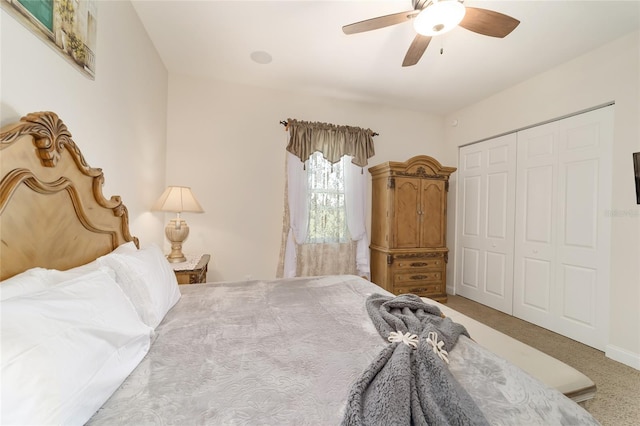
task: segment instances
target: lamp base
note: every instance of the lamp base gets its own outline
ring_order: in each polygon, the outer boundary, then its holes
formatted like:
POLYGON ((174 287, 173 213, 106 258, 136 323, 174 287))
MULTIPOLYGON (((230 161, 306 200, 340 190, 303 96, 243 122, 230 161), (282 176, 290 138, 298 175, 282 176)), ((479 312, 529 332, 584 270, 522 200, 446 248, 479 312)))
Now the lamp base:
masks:
POLYGON ((171 243, 171 251, 167 258, 170 263, 177 263, 186 261, 186 258, 182 252, 182 243, 187 237, 189 233, 189 228, 185 221, 181 219, 171 219, 169 223, 165 228, 165 234, 167 238, 171 243))
POLYGON ((184 262, 186 261, 186 257, 184 255, 181 250, 181 244, 177 247, 176 244, 172 244, 172 248, 171 253, 167 256, 167 260, 171 263, 177 263, 184 262))

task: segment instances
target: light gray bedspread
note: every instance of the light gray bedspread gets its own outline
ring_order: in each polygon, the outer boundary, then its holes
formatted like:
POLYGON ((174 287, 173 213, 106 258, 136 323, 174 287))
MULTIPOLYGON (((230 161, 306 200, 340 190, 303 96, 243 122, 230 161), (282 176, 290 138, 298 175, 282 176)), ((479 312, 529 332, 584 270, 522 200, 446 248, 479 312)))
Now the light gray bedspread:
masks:
MULTIPOLYGON (((373 293, 389 294, 376 285, 355 276, 331 276, 316 278, 205 284, 181 286, 182 297, 156 330, 157 335, 149 353, 123 384, 87 424, 94 425, 340 425, 350 387, 386 345, 374 327, 366 312, 365 298, 373 293)), ((494 355, 464 336, 460 336, 458 343, 449 355, 451 372, 479 406, 489 423, 496 425, 589 425, 598 423, 584 409, 554 389, 550 389, 521 370, 494 355)))

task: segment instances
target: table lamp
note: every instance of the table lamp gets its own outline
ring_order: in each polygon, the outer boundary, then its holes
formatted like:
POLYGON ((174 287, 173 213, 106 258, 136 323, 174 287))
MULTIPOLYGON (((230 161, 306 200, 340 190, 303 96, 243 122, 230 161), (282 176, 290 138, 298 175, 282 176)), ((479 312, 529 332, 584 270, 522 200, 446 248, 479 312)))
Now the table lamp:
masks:
POLYGON ((189 228, 185 220, 180 217, 181 212, 187 212, 202 213, 204 211, 194 196, 189 187, 175 186, 169 186, 151 208, 155 211, 175 212, 178 216, 171 220, 165 228, 165 234, 167 238, 171 243, 171 251, 167 258, 169 262, 174 263, 187 261, 182 251, 182 244, 189 234, 189 228))

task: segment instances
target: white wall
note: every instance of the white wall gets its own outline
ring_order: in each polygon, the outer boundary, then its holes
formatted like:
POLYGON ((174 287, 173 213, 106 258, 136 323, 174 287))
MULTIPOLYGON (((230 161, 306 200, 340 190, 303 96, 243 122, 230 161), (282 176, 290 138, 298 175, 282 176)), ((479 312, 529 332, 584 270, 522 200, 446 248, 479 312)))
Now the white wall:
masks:
POLYGON ((459 146, 583 110, 615 100, 615 117, 613 155, 613 180, 611 211, 601 212, 611 219, 611 251, 609 343, 606 353, 612 358, 640 369, 640 205, 636 204, 633 174, 632 153, 640 150, 640 32, 636 32, 473 105, 445 117, 445 131, 448 150, 456 152, 459 146), (456 128, 450 125, 454 119, 458 121, 456 128))
POLYGON ((287 92, 227 83, 171 74, 169 80, 167 183, 191 187, 205 210, 204 214, 182 214, 190 226, 191 233, 183 248, 184 253, 206 252, 212 254, 208 280, 243 280, 249 277, 266 279, 275 278, 281 242, 285 176, 284 163, 288 134, 279 122, 289 118, 371 128, 380 135, 374 138, 376 154, 369 162, 370 166, 386 161, 403 161, 417 154, 428 154, 440 160, 445 156, 442 119, 409 111, 320 97, 302 96, 287 92))
POLYGON ((102 168, 105 176, 104 196, 120 195, 128 208, 132 234, 138 237, 143 245, 150 243, 164 244, 164 216, 149 213, 149 208, 165 187, 166 108, 167 100, 167 72, 130 3, 119 2, 98 2, 97 24, 96 73, 95 80, 90 79, 76 69, 5 10, 0 11, 1 36, 0 115, 2 126, 11 123, 30 112, 48 110, 56 112, 66 124, 90 166, 102 168))

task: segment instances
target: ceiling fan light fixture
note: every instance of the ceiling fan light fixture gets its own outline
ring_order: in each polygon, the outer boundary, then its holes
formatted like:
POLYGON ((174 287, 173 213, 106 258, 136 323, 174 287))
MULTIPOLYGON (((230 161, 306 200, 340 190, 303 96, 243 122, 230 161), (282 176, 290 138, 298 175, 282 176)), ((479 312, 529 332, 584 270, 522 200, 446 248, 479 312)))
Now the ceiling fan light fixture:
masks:
POLYGON ((414 19, 413 24, 416 31, 420 34, 426 36, 434 36, 446 33, 457 26, 461 22, 465 15, 466 9, 458 0, 439 0, 428 6, 419 13, 414 19))

